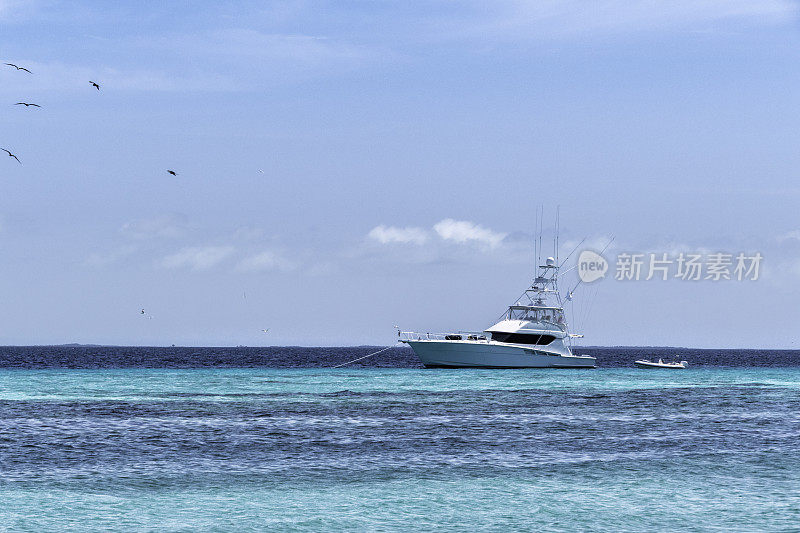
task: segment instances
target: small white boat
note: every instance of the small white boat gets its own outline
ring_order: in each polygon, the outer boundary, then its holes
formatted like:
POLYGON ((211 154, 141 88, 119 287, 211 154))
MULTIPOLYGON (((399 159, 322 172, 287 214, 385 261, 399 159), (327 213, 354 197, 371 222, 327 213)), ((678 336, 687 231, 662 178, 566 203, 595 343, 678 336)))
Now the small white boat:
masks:
POLYGON ((688 367, 688 363, 689 362, 685 361, 666 363, 661 359, 659 359, 658 362, 652 362, 648 360, 639 360, 635 361, 635 366, 638 368, 649 368, 672 369, 684 369, 688 367))

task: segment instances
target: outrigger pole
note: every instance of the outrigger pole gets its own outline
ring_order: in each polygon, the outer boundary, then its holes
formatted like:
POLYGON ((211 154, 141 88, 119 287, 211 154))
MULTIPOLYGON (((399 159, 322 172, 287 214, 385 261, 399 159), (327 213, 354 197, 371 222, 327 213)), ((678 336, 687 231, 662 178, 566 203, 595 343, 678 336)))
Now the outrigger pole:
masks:
MULTIPOLYGON (((568 301, 572 299, 572 295, 577 288, 583 283, 583 279, 579 279, 578 283, 570 290, 567 293, 565 297, 568 301)), ((599 254, 602 255, 608 247, 612 244, 615 239, 615 236, 612 236, 608 243, 604 247, 599 254)))

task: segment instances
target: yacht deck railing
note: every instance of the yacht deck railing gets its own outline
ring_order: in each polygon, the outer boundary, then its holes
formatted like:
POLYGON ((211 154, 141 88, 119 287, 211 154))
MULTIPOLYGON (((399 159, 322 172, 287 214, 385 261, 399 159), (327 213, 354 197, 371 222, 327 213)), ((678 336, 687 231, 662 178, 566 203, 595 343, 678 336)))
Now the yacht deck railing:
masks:
POLYGON ((404 331, 398 331, 399 341, 437 340, 444 341, 464 341, 488 343, 489 339, 484 332, 468 332, 462 331, 451 333, 440 333, 404 331))

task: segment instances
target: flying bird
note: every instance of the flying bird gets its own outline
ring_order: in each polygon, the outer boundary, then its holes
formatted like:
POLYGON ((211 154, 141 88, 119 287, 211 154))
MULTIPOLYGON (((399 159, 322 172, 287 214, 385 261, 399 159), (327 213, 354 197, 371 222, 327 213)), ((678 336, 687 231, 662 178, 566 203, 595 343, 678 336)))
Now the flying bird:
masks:
POLYGON ((168 173, 174 176, 177 176, 177 173, 173 170, 167 170, 168 173))
POLYGON ((270 328, 266 328, 268 329, 262 329, 261 331, 265 333, 267 333, 268 332, 270 328))
POLYGON ((2 150, 6 152, 9 156, 14 158, 15 159, 21 164, 21 162, 16 155, 15 155, 8 150, 3 148, 2 150))
POLYGON ((146 314, 145 309, 142 309, 141 312, 142 315, 146 314))
POLYGON ((5 65, 11 66, 17 69, 17 70, 21 70, 31 73, 31 71, 26 68, 17 66, 17 65, 9 63, 5 63, 5 65))
POLYGON ((95 82, 91 81, 89 83, 99 91, 100 89, 100 85, 95 82))
POLYGON ((24 105, 27 107, 32 106, 37 107, 41 107, 40 105, 32 103, 20 102, 19 102, 14 105, 24 105))

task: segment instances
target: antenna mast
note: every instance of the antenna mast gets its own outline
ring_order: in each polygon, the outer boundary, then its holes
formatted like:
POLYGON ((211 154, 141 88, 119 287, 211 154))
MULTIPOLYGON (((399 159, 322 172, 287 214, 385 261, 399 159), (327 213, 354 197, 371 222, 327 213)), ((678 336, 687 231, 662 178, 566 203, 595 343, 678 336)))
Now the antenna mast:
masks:
POLYGON ((539 212, 538 230, 539 232, 538 239, 539 243, 538 245, 537 268, 541 263, 542 243, 543 221, 543 205, 539 212))
POLYGON ((560 206, 557 206, 556 210, 555 225, 554 250, 554 258, 557 265, 559 262, 559 252, 558 248, 559 242, 560 220, 560 206))
POLYGON ((534 237, 534 272, 538 266, 538 247, 536 235, 538 233, 539 213, 540 206, 537 205, 536 210, 535 220, 534 237))

